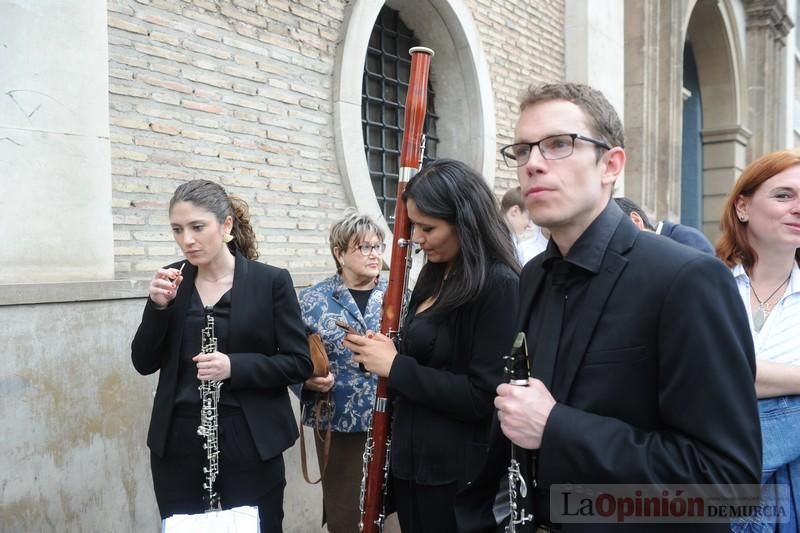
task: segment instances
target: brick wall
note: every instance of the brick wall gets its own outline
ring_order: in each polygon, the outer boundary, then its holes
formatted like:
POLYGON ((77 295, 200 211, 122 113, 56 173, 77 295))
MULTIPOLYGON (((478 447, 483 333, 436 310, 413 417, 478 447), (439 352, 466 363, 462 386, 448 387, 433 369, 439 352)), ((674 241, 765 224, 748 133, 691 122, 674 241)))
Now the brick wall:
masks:
MULTIPOLYGON (((519 100, 525 89, 532 84, 563 80, 565 75, 563 30, 564 26, 564 0, 467 0, 475 20, 492 79, 492 86, 495 102, 497 137, 497 149, 513 142, 514 128, 518 114, 519 100)), ((515 170, 507 167, 497 151, 495 191, 500 197, 507 189, 518 185, 515 170)))
MULTIPOLYGON (((109 0, 108 20, 115 268, 117 278, 142 278, 179 255, 168 228, 167 203, 176 186, 191 178, 215 179, 250 203, 262 258, 295 274, 327 272, 333 270, 325 238, 330 224, 349 203, 335 159, 331 89, 336 49, 348 2, 343 0, 109 0)), ((497 111, 498 147, 511 140, 519 93, 531 82, 563 78, 563 1, 469 0, 491 71, 497 111)), ((517 182, 499 158, 496 190, 500 193, 517 182)))

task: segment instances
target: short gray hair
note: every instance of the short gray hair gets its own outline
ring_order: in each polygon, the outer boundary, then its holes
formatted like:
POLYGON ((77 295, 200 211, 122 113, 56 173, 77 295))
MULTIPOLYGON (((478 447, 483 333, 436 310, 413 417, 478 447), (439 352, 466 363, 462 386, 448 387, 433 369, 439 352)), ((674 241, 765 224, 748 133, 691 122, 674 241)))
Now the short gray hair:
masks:
POLYGON ((333 224, 330 231, 329 238, 330 250, 336 265, 337 273, 342 273, 342 267, 335 253, 335 248, 339 248, 340 252, 346 252, 352 240, 365 238, 370 234, 374 234, 383 242, 385 239, 385 234, 382 228, 373 218, 368 215, 356 212, 352 212, 347 214, 340 220, 333 224))

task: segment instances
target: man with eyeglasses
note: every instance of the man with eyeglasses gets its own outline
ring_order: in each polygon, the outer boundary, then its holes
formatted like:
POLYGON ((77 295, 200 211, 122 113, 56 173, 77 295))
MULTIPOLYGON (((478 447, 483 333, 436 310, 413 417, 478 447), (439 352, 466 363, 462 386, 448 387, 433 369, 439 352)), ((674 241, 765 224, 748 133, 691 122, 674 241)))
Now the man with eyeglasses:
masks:
MULTIPOLYGON (((520 278, 519 330, 526 334, 532 378, 526 387, 501 384, 496 391, 497 421, 487 462, 481 475, 459 496, 457 513, 461 532, 501 531, 510 513, 508 486, 510 441, 520 449, 521 469, 529 490, 526 498, 519 484, 512 487, 517 506, 515 531, 618 531, 617 514, 577 513, 560 485, 598 485, 647 489, 704 485, 700 495, 723 494, 728 504, 751 494, 738 485, 760 483, 760 433, 754 386, 754 355, 747 317, 728 269, 715 258, 638 229, 611 199, 613 187, 625 166, 623 126, 611 104, 600 92, 583 84, 560 83, 531 88, 523 100, 513 143, 500 150, 507 165, 515 169, 533 222, 552 232, 547 249, 525 265, 520 278)), ((728 523, 679 523, 667 516, 657 525, 644 516, 644 524, 623 523, 624 531, 728 531, 728 523)))

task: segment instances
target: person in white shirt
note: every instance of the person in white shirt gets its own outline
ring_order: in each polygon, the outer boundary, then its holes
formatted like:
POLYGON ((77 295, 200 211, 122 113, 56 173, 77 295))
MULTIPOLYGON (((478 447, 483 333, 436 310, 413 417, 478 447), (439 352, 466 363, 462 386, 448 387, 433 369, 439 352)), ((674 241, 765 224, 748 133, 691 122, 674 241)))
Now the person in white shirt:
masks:
POLYGON ((501 212, 512 236, 519 263, 523 266, 531 259, 546 249, 550 234, 545 234, 545 230, 535 225, 531 220, 519 187, 520 186, 507 190, 501 201, 501 212))
POLYGON ((732 523, 732 531, 800 531, 798 519, 800 515, 800 267, 800 151, 782 151, 765 155, 746 168, 728 196, 721 221, 722 233, 716 245, 717 254, 732 270, 749 317, 756 355, 756 384, 762 431, 762 505, 778 505, 779 520, 765 513, 732 523))

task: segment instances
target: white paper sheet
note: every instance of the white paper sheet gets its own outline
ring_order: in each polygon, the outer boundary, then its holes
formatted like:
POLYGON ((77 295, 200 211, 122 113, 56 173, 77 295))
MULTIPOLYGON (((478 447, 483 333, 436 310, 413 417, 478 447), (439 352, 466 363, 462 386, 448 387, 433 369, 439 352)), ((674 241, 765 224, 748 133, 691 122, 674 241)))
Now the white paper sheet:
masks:
POLYGON ((189 515, 174 515, 162 521, 162 533, 258 533, 260 529, 259 522, 258 507, 245 506, 223 511, 189 515))

